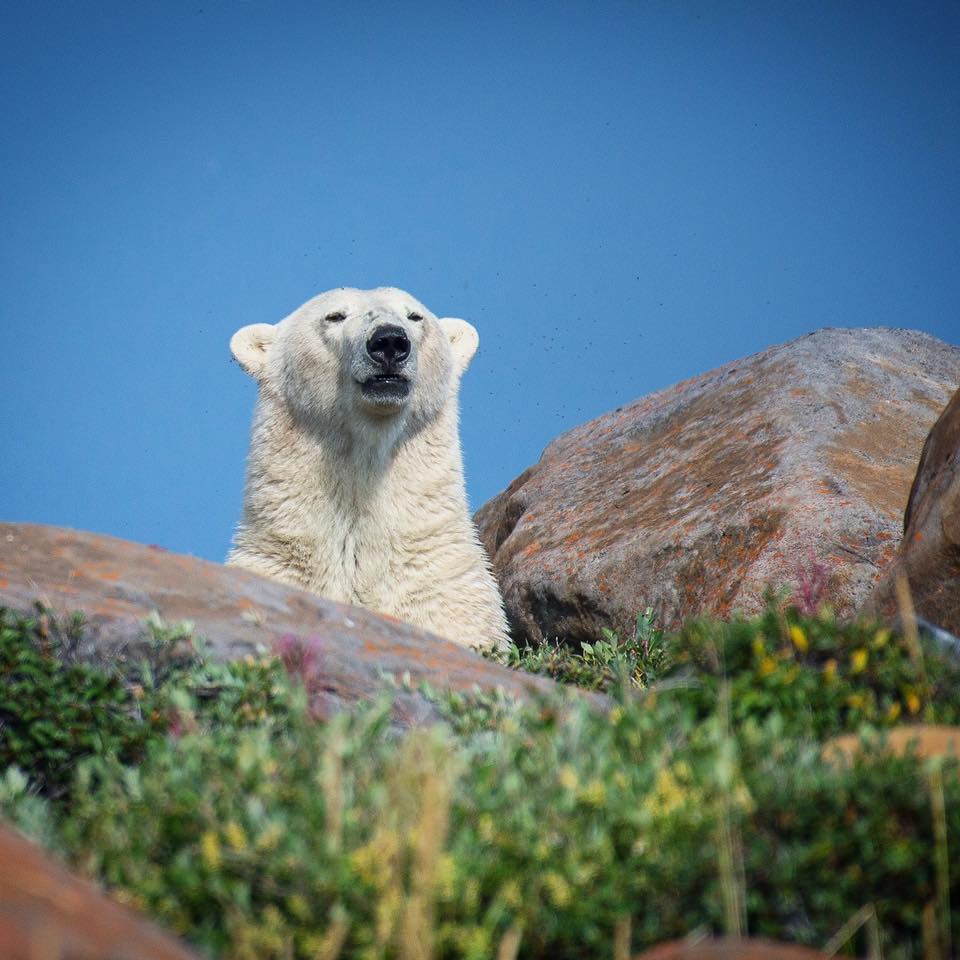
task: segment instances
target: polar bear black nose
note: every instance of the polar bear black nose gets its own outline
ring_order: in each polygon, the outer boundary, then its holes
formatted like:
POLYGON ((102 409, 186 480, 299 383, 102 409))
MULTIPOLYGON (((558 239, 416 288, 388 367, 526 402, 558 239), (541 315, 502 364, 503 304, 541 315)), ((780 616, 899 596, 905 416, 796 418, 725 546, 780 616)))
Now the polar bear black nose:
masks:
POLYGON ((371 359, 380 366, 389 369, 403 362, 410 354, 410 341, 406 333, 401 327, 393 325, 384 325, 376 329, 367 341, 366 350, 371 359))

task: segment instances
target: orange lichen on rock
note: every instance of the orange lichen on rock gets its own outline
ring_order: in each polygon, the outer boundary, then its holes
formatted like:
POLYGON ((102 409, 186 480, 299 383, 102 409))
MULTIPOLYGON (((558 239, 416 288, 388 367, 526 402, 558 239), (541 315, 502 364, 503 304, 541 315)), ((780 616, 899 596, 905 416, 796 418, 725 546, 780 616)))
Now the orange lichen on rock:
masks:
POLYGON ((598 638, 603 627, 629 631, 637 612, 651 605, 668 628, 693 615, 759 609, 765 585, 780 587, 794 582, 798 562, 813 548, 820 562, 827 558, 838 575, 830 577, 827 600, 841 616, 855 611, 901 537, 899 520, 938 396, 945 399, 960 377, 960 350, 917 331, 878 329, 824 330, 696 377, 617 409, 552 441, 539 461, 476 514, 480 535, 491 557, 518 640, 565 636, 573 642, 598 638))
POLYGON ((924 442, 918 469, 909 492, 904 513, 904 535, 900 548, 885 566, 885 572, 863 606, 863 613, 893 618, 900 612, 896 585, 901 578, 908 583, 917 612, 927 619, 960 635, 960 391, 958 389, 943 410, 924 442))

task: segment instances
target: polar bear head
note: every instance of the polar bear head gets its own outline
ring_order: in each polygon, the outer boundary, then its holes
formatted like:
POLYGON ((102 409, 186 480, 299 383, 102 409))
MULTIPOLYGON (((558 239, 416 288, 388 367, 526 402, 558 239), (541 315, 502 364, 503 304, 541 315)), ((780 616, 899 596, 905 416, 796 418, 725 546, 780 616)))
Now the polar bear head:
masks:
POLYGON ((328 430, 377 431, 407 423, 424 424, 436 419, 455 393, 460 378, 480 343, 476 330, 463 319, 439 318, 409 294, 393 287, 370 290, 339 288, 313 298, 277 324, 255 324, 241 328, 230 340, 231 352, 242 368, 258 382, 262 397, 277 398, 305 425, 328 430))

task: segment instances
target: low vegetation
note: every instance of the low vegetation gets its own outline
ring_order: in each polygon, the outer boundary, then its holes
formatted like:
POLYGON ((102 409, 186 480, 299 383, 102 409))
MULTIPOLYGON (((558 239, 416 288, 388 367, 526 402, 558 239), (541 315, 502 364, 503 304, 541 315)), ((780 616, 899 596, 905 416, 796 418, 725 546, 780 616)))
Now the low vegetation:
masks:
POLYGON ((666 638, 646 612, 630 638, 613 637, 575 652, 553 645, 502 653, 505 662, 607 693, 610 709, 596 709, 572 691, 521 706, 496 695, 434 694, 445 723, 402 734, 390 725, 389 697, 322 723, 311 712, 312 648, 291 639, 263 656, 223 666, 209 662, 188 631, 152 623, 145 660, 121 678, 79 661, 75 654, 84 625, 0 613, 0 812, 108 887, 117 899, 143 909, 215 956, 226 958, 609 958, 700 929, 754 934, 822 947, 847 923, 839 949, 861 957, 880 943, 886 958, 947 956, 960 929, 960 773, 956 759, 924 760, 883 750, 883 730, 907 722, 956 723, 960 714, 960 666, 937 649, 868 624, 846 625, 772 601, 762 617, 728 623, 701 619, 666 638), (840 733, 857 733, 872 744, 850 762, 825 754, 824 742, 840 733))

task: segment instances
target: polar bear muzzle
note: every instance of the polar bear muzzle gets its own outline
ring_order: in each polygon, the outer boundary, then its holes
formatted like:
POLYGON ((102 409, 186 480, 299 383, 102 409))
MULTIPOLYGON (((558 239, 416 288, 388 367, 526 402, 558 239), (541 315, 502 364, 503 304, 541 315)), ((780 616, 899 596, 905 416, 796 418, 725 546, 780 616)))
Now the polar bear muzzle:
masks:
POLYGON ((405 330, 397 325, 387 324, 376 328, 366 342, 366 353, 378 371, 361 383, 361 392, 365 398, 380 407, 388 408, 401 406, 408 396, 410 389, 410 381, 402 372, 411 351, 411 342, 405 330))

